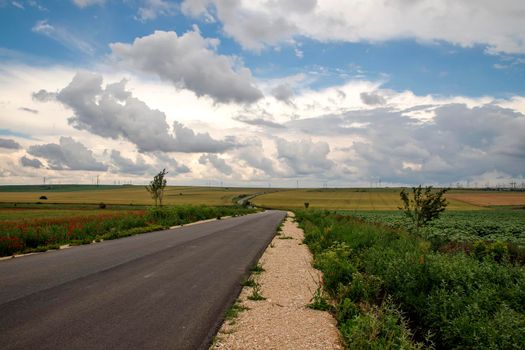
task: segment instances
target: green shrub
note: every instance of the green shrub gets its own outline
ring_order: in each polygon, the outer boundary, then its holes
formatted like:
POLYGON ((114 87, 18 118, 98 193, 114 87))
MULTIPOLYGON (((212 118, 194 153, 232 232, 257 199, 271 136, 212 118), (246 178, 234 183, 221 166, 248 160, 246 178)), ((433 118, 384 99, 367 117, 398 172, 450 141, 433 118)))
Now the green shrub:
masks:
POLYGON ((295 214, 305 232, 305 241, 314 253, 315 266, 323 272, 326 290, 336 302, 335 311, 339 327, 349 348, 369 349, 402 348, 417 348, 421 345, 412 342, 412 333, 421 341, 426 341, 427 346, 432 344, 425 336, 432 333, 432 341, 437 348, 450 349, 468 348, 485 349, 519 349, 525 344, 525 267, 509 262, 508 255, 508 245, 500 242, 484 242, 476 244, 472 256, 464 253, 444 253, 432 250, 432 244, 423 238, 385 226, 367 223, 353 218, 339 215, 327 215, 319 211, 300 211, 295 214))
POLYGON ((423 345, 412 340, 412 335, 401 312, 397 309, 391 301, 387 300, 381 306, 372 306, 367 312, 355 314, 353 317, 347 318, 341 323, 340 328, 343 339, 348 349, 360 349, 364 350, 371 349, 422 349, 423 345))

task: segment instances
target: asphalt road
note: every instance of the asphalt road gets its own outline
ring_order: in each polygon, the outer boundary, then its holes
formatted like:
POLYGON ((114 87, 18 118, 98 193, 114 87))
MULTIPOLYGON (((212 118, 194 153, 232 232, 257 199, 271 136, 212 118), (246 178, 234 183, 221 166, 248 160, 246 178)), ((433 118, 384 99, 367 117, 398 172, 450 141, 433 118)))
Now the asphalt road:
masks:
POLYGON ((285 213, 280 211, 267 211, 262 213, 151 233, 110 241, 13 259, 0 261, 0 349, 207 349, 222 320, 225 311, 236 298, 240 290, 240 283, 249 273, 249 269, 258 259, 272 238, 285 213))

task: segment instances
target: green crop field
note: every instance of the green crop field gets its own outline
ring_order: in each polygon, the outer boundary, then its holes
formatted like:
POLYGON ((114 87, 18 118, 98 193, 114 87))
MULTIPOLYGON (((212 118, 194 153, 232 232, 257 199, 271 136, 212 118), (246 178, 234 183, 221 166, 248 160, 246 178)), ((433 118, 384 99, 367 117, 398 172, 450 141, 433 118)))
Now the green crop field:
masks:
MULTIPOLYGON (((421 235, 431 240, 465 242, 475 242, 480 240, 510 242, 525 245, 525 210, 521 209, 491 209, 493 210, 475 211, 446 211, 438 218, 422 229, 421 235)), ((407 222, 404 215, 401 211, 340 211, 339 213, 356 217, 364 221, 374 223, 380 223, 392 228, 397 228, 406 226, 407 222)))
MULTIPOLYGON (((304 203, 308 202, 310 208, 324 209, 333 210, 337 209, 346 210, 396 210, 401 204, 399 195, 400 189, 296 189, 269 193, 255 197, 252 201, 255 205, 269 208, 290 209, 304 208, 304 203)), ((460 200, 450 198, 448 210, 483 210, 483 207, 460 200)))

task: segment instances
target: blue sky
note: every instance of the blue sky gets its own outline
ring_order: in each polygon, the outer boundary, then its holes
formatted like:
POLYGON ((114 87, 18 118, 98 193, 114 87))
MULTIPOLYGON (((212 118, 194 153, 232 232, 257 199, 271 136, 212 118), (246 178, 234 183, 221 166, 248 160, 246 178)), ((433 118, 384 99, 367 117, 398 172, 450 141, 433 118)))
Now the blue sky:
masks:
POLYGON ((80 8, 72 2, 62 1, 39 1, 46 11, 23 1, 5 1, 0 13, 0 22, 2 26, 1 47, 37 57, 43 64, 56 63, 80 66, 88 66, 110 53, 109 44, 115 42, 132 42, 135 38, 150 34, 156 30, 175 31, 180 34, 192 29, 196 23, 205 37, 220 38, 221 44, 217 51, 222 54, 239 56, 258 78, 277 77, 315 69, 321 66, 332 72, 313 84, 314 89, 324 87, 347 79, 339 75, 341 71, 371 79, 386 78, 385 87, 397 90, 410 90, 418 94, 431 94, 476 96, 489 95, 501 97, 525 93, 525 63, 508 66, 517 60, 524 60, 523 55, 502 55, 486 54, 484 46, 479 44, 464 49, 443 41, 422 43, 412 39, 400 39, 382 42, 322 42, 299 35, 295 37, 295 45, 282 44, 279 51, 268 49, 258 52, 246 50, 222 31, 220 22, 208 23, 201 18, 187 18, 176 5, 169 15, 160 15, 153 20, 141 21, 137 19, 137 10, 141 1, 108 1, 103 5, 96 5, 80 8), (74 37, 89 44, 93 51, 89 53, 32 30, 39 21, 43 21, 70 34, 74 37), (297 57, 294 50, 298 45, 303 54, 301 58, 297 57), (356 72, 358 66, 360 73, 356 72))
MULTIPOLYGON (((387 114, 395 118, 418 118, 425 122, 447 118, 452 104, 463 104, 464 110, 456 110, 459 118, 477 108, 493 123, 492 115, 510 113, 508 122, 521 130, 523 119, 511 113, 523 113, 525 90, 525 6, 520 0, 504 0, 497 6, 488 0, 478 2, 423 0, 416 3, 404 0, 357 2, 332 0, 266 1, 187 0, 180 2, 161 0, 83 0, 61 1, 0 0, 0 66, 8 74, 1 83, 5 91, 13 91, 0 104, 0 117, 5 122, 0 137, 20 142, 20 149, 5 151, 4 167, 21 155, 37 157, 45 169, 56 176, 79 180, 75 167, 66 162, 58 166, 52 155, 37 151, 28 140, 45 140, 50 145, 61 145, 59 136, 76 140, 101 164, 105 161, 108 179, 121 173, 122 159, 111 155, 112 142, 123 142, 127 162, 138 167, 129 176, 147 175, 148 163, 152 170, 164 155, 172 158, 186 182, 201 181, 210 169, 231 182, 278 180, 286 182, 302 176, 314 185, 318 181, 369 183, 369 177, 389 178, 391 183, 466 181, 475 178, 524 176, 523 166, 509 171, 501 166, 477 166, 454 177, 441 174, 449 165, 442 154, 432 154, 433 145, 418 144, 417 131, 403 147, 407 149, 416 144, 426 152, 393 156, 397 161, 384 169, 360 152, 359 142, 382 142, 372 137, 385 125, 372 124, 387 114), (59 93, 74 83, 77 72, 91 73, 77 76, 77 84, 99 84, 101 95, 91 96, 97 109, 105 84, 126 78, 128 82, 122 96, 130 94, 146 106, 148 112, 160 110, 159 128, 167 128, 165 141, 172 146, 154 147, 130 136, 129 124, 116 128, 113 133, 103 133, 71 96, 59 93), (318 134, 314 121, 321 123, 334 116, 358 127, 342 137, 318 134), (46 113, 45 108, 56 112, 53 132, 33 119, 46 113), (297 159, 317 153, 323 160, 303 167, 297 159), (177 140, 177 128, 193 132, 195 138, 185 143, 177 140), (292 122, 299 120, 312 123, 311 130, 295 130, 292 122), (27 74, 33 75, 32 85, 16 95, 15 90, 28 82, 27 74), (359 115, 364 109, 373 115, 369 122, 359 115), (91 148, 85 143, 99 145, 104 139, 108 148, 91 148), (163 90, 156 97, 148 93, 152 88, 163 90), (244 173, 237 173, 231 163, 240 165, 244 173), (406 115, 394 115, 403 110, 412 110, 406 115), (245 130, 234 139, 230 133, 245 130), (31 95, 43 90, 42 98, 31 95), (19 113, 25 124, 12 115, 19 113), (366 134, 359 129, 371 125, 366 134), (261 156, 249 155, 249 149, 261 156), (494 112, 489 105, 502 109, 494 112), (341 149, 351 150, 344 156, 341 149)), ((501 145, 493 145, 493 149, 473 148, 495 157, 501 145)), ((378 160, 388 156, 381 145, 377 145, 378 160)), ((523 145, 515 141, 516 155, 524 154, 523 145)), ((458 148, 467 153, 479 140, 458 148)), ((31 169, 22 167, 24 175, 31 179, 31 169)), ((3 181, 10 181, 11 172, 4 171, 3 181)), ((501 130, 493 139, 505 138, 505 131, 501 130)), ((398 132, 403 135, 414 131, 405 129, 398 132)), ((119 104, 133 104, 129 99, 119 104)), ((71 144, 67 138, 61 144, 71 144)))

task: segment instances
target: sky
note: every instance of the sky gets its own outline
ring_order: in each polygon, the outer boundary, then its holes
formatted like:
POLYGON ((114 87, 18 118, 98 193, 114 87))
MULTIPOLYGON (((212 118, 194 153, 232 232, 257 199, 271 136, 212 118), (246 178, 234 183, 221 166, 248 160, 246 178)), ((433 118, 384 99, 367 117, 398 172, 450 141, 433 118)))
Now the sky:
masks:
POLYGON ((525 3, 520 0, 256 0, 15 0, 0 0, 0 184, 41 184, 45 176, 47 183, 93 183, 98 176, 101 183, 146 183, 163 168, 167 168, 169 185, 208 185, 276 187, 338 187, 426 185, 447 186, 494 186, 525 181, 525 3))

